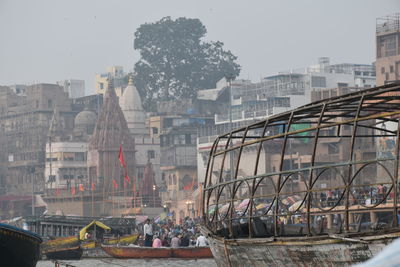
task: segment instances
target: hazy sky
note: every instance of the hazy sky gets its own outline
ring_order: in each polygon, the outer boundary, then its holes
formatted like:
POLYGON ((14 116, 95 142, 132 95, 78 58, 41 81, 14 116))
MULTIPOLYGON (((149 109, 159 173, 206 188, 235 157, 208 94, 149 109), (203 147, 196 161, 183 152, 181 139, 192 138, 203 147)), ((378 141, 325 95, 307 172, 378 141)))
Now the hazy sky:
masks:
POLYGON ((206 40, 219 40, 225 43, 225 47, 238 56, 238 61, 242 67, 241 78, 249 78, 256 82, 263 76, 274 74, 279 71, 307 66, 316 63, 318 57, 327 56, 331 58, 331 63, 372 63, 375 57, 375 26, 376 18, 400 11, 400 0, 314 0, 271 1, 199 0, 107 0, 0 0, 0 85, 20 83, 46 82, 51 83, 64 79, 85 79, 87 93, 93 92, 95 73, 105 72, 107 66, 120 65, 127 71, 132 70, 134 64, 138 59, 138 53, 133 50, 133 34, 140 24, 157 21, 165 16, 199 18, 208 30, 206 40))

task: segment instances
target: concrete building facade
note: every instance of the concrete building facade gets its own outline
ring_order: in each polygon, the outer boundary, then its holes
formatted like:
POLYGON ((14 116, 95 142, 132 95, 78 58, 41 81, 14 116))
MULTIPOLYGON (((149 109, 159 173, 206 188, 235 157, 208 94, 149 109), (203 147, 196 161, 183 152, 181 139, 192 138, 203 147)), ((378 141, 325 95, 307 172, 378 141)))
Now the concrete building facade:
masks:
POLYGON ((376 65, 377 81, 377 85, 382 85, 388 82, 393 81, 400 81, 400 13, 395 14, 391 15, 377 19, 376 30, 376 65))
POLYGON ((83 97, 85 96, 85 81, 83 80, 70 79, 66 80, 58 81, 57 84, 64 88, 64 92, 65 92, 68 94, 69 98, 73 99, 83 97))

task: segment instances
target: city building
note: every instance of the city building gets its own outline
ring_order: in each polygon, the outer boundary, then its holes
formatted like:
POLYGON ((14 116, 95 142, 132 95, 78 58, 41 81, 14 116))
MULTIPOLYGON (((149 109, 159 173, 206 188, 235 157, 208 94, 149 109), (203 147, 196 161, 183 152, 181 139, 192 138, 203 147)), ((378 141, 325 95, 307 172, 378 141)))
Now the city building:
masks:
POLYGON ((395 14, 382 17, 377 19, 376 28, 376 66, 377 80, 376 84, 379 86, 384 84, 388 82, 399 81, 400 79, 400 13, 395 14))
MULTIPOLYGON (((198 133, 197 146, 198 153, 197 162, 197 170, 200 186, 205 176, 210 149, 218 135, 229 132, 233 129, 239 128, 269 117, 327 97, 335 96, 375 86, 375 69, 373 65, 344 63, 340 64, 331 64, 328 57, 319 58, 318 64, 303 69, 287 71, 263 78, 260 82, 253 83, 247 80, 235 80, 230 82, 223 79, 218 82, 215 89, 198 91, 198 99, 212 101, 221 108, 215 115, 215 125, 200 128, 198 133)), ((290 144, 293 151, 287 160, 288 164, 299 164, 299 166, 307 166, 309 145, 296 140, 290 144)), ((337 153, 345 153, 346 145, 332 138, 318 148, 328 161, 333 157, 340 157, 337 153)), ((278 168, 274 164, 280 155, 279 143, 270 142, 266 159, 269 163, 268 169, 278 168)), ((256 154, 256 150, 247 148, 245 152, 250 164, 256 154)), ((234 155, 229 155, 229 163, 234 166, 235 159, 234 155)), ((221 177, 225 179, 230 179, 230 170, 221 177)), ((196 210, 201 205, 194 199, 196 210)), ((201 194, 201 185, 194 195, 201 194)), ((293 182, 293 187, 297 186, 297 182, 293 182)), ((243 167, 242 172, 247 172, 243 167)), ((232 142, 240 142, 240 139, 232 142)))
MULTIPOLYGON (((51 84, 37 84, 26 87, 26 92, 18 94, 8 87, 4 86, 0 87, 0 134, 2 141, 0 151, 0 157, 2 160, 3 172, 1 176, 3 180, 0 183, 4 187, 0 189, 4 196, 5 201, 11 201, 16 203, 19 201, 26 201, 28 195, 31 202, 28 209, 17 208, 18 205, 14 205, 13 215, 26 215, 27 209, 31 215, 41 209, 41 204, 37 203, 35 196, 39 196, 43 194, 45 189, 45 151, 49 128, 54 114, 54 110, 57 109, 62 120, 63 124, 66 129, 73 127, 73 120, 76 112, 72 110, 71 100, 59 85, 51 84)), ((6 212, 0 215, 6 217, 11 215, 6 208, 6 212)))
POLYGON ((116 93, 117 96, 120 97, 126 85, 126 75, 123 70, 123 66, 113 66, 108 68, 107 67, 107 72, 104 73, 96 74, 95 79, 95 86, 96 94, 100 94, 104 95, 106 90, 107 87, 108 89, 108 79, 109 77, 113 79, 113 85, 115 89, 116 93))
POLYGON ((64 88, 64 92, 66 92, 67 93, 69 98, 73 99, 78 98, 85 96, 85 81, 83 80, 70 79, 66 80, 58 81, 57 84, 64 88))
POLYGON ((166 208, 173 216, 173 220, 178 223, 182 221, 187 216, 194 217, 199 215, 195 210, 193 206, 193 192, 198 188, 197 163, 197 153, 196 144, 198 128, 214 123, 213 117, 207 116, 202 116, 193 112, 193 114, 162 115, 153 120, 158 125, 162 125, 159 131, 161 151, 161 182, 160 186, 162 195, 163 202, 166 208))

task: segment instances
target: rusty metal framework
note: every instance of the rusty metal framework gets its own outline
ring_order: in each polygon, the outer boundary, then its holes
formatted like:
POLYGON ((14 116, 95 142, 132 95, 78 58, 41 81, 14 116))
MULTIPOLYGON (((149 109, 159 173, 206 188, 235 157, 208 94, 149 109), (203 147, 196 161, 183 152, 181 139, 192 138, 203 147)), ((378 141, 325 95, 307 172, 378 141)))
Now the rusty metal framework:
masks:
POLYGON ((373 231, 379 228, 392 228, 398 226, 399 196, 398 192, 400 105, 400 84, 391 84, 312 103, 219 136, 215 141, 210 152, 203 192, 203 216, 206 228, 213 233, 227 238, 299 235, 315 235, 331 233, 373 231))

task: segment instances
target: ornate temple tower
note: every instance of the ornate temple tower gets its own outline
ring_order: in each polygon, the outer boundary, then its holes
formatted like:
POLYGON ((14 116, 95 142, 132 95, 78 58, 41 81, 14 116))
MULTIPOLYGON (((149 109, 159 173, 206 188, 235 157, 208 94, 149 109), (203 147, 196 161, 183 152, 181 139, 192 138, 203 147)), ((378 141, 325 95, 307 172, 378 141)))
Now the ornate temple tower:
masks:
POLYGON ((90 182, 96 189, 96 194, 101 196, 103 203, 99 207, 102 214, 110 214, 115 209, 114 202, 114 198, 124 199, 125 207, 128 201, 133 195, 133 177, 135 165, 135 147, 134 140, 130 134, 124 115, 119 105, 117 97, 114 90, 112 80, 110 79, 109 85, 105 94, 103 106, 98 118, 93 134, 89 142, 88 161, 88 169, 90 182), (119 158, 119 153, 121 145, 123 150, 126 168, 122 167, 119 158), (125 171, 127 171, 131 181, 130 183, 124 183, 125 171))
POLYGON ((144 178, 140 181, 139 198, 139 202, 141 206, 152 207, 161 207, 161 200, 159 196, 159 193, 157 185, 155 180, 153 167, 151 162, 147 162, 144 172, 144 178))

